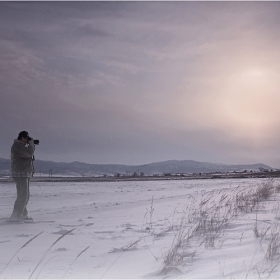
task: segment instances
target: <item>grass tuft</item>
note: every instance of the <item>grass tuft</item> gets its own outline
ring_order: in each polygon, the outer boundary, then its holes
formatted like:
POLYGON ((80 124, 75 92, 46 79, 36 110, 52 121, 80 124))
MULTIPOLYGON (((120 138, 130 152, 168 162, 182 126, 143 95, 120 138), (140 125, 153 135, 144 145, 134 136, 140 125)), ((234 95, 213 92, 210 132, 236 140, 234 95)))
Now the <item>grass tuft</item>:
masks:
POLYGON ((87 247, 78 254, 77 256, 69 266, 65 273, 64 274, 62 278, 62 280, 72 266, 75 261, 87 250, 90 246, 87 247))
POLYGON ((50 249, 60 240, 68 234, 75 230, 75 228, 72 228, 74 229, 68 231, 58 238, 48 249, 38 262, 36 266, 29 277, 30 280, 32 276, 39 266, 43 261, 50 249))
POLYGON ((41 232, 32 238, 28 241, 21 247, 18 249, 8 262, 3 269, 0 274, 1 275, 5 270, 11 262, 16 255, 17 255, 19 251, 25 247, 32 241, 36 238, 43 233, 43 231, 41 232))
MULTIPOLYGON (((208 193, 203 192, 200 201, 194 200, 187 210, 183 213, 178 227, 173 227, 176 229, 173 241, 170 248, 166 253, 164 259, 165 268, 182 264, 185 265, 192 261, 197 252, 197 248, 203 245, 207 248, 216 248, 218 238, 223 235, 225 230, 231 222, 241 215, 255 211, 261 201, 266 200, 276 191, 273 180, 267 179, 254 189, 242 189, 238 187, 229 194, 227 190, 212 191, 208 193)), ((275 256, 280 256, 280 235, 277 233, 271 236, 266 255, 266 258, 275 260, 275 256)), ((259 231, 257 219, 253 229, 255 237, 261 237, 262 243, 271 227, 259 231)), ((279 211, 280 205, 275 211, 279 211)))

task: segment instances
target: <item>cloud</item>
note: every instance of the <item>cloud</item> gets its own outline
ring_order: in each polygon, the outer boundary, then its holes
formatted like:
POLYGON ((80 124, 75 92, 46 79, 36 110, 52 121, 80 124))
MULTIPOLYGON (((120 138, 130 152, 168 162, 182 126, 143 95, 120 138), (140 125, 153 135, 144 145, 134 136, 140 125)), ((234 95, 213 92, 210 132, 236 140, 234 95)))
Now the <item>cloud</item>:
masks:
POLYGON ((274 2, 71 2, 2 2, 0 12, 1 33, 0 38, 0 59, 1 102, 0 106, 1 130, 5 131, 4 144, 0 151, 0 156, 7 157, 11 140, 20 130, 25 129, 42 141, 36 152, 41 159, 113 163, 143 163, 168 159, 189 159, 233 163, 267 160, 266 164, 279 164, 272 147, 277 150, 279 138, 278 132, 279 120, 278 106, 279 70, 279 3, 274 2))

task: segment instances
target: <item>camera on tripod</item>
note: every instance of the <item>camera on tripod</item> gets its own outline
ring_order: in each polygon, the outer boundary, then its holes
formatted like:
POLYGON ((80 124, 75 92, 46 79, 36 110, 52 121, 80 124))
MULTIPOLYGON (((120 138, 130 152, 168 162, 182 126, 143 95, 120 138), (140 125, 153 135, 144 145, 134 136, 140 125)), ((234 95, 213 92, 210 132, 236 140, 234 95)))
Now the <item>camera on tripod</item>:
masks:
POLYGON ((34 139, 30 137, 28 137, 28 141, 32 140, 34 141, 35 146, 36 145, 39 145, 39 140, 33 140, 34 139))

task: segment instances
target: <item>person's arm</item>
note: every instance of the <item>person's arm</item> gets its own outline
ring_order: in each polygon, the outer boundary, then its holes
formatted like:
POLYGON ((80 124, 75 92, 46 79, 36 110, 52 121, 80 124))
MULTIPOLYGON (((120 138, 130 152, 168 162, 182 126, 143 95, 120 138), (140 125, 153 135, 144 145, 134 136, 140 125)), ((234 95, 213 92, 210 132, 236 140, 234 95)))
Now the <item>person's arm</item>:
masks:
POLYGON ((25 158, 29 158, 33 156, 35 150, 35 146, 33 140, 31 140, 30 139, 29 144, 27 147, 23 144, 14 145, 13 149, 16 154, 21 157, 25 158))

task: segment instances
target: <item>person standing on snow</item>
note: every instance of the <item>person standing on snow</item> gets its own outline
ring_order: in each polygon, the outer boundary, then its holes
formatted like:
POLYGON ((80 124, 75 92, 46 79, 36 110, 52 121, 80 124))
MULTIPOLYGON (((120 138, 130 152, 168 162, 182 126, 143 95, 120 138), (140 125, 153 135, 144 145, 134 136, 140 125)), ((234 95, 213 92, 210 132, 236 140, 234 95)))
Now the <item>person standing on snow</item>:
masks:
POLYGON ((23 220, 32 220, 32 218, 28 217, 28 212, 26 207, 28 203, 29 199, 29 185, 30 179, 34 173, 34 167, 33 163, 34 159, 34 153, 35 149, 34 140, 30 138, 27 131, 21 131, 18 136, 18 137, 14 142, 11 148, 11 175, 14 180, 16 184, 17 193, 17 197, 14 206, 13 212, 9 220, 12 222, 17 222, 23 220))

